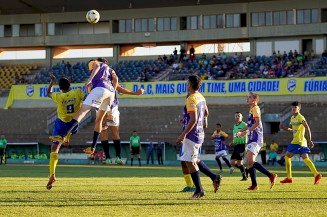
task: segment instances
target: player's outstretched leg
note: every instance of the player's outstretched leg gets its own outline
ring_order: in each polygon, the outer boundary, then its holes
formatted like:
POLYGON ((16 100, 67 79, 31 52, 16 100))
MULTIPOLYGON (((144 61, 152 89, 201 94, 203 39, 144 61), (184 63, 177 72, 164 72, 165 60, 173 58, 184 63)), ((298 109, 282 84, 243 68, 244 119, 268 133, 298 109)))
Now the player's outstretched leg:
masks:
POLYGON ((205 162, 199 161, 197 164, 199 168, 199 170, 211 179, 213 184, 214 192, 215 194, 218 191, 221 183, 221 179, 222 179, 221 175, 217 174, 219 175, 214 174, 204 163, 205 162))

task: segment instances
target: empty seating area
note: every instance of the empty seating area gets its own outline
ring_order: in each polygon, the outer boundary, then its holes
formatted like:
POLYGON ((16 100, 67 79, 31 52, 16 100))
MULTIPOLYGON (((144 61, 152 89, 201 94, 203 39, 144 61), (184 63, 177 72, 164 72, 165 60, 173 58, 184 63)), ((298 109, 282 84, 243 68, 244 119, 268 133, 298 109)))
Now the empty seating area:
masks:
POLYGON ((155 60, 126 60, 124 61, 119 61, 116 65, 115 63, 112 67, 116 72, 121 82, 138 81, 148 81, 154 78, 154 76, 160 72, 160 71, 164 71, 168 66, 168 64, 155 60))
POLYGON ((12 65, 0 66, 0 91, 5 89, 9 89, 10 88, 12 84, 16 84, 25 83, 29 80, 28 76, 31 74, 31 70, 35 70, 39 67, 36 65, 18 64, 20 65, 12 65))
POLYGON ((314 65, 309 68, 309 72, 311 76, 326 76, 327 74, 327 55, 326 57, 322 57, 319 61, 317 61, 315 65, 314 65))
POLYGON ((72 66, 69 62, 65 62, 63 61, 60 63, 58 63, 47 69, 42 70, 39 74, 36 75, 34 80, 33 83, 36 84, 45 84, 50 82, 49 72, 53 72, 56 78, 65 77, 69 78, 70 79, 72 83, 79 83, 83 82, 89 77, 90 73, 90 72, 86 63, 77 63, 72 66))

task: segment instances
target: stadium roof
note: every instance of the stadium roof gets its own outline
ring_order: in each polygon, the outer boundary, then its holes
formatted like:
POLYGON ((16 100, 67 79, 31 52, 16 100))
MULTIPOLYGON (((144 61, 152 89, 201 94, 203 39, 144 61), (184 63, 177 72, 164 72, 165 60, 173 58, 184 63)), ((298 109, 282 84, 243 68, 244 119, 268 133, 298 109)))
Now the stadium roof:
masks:
POLYGON ((167 7, 181 6, 204 5, 217 4, 240 3, 266 1, 270 0, 50 0, 0 0, 0 15, 13 14, 21 14, 44 13, 53 13, 68 12, 83 11, 87 11, 91 9, 102 10, 113 10, 133 8, 134 9, 146 8, 167 7))

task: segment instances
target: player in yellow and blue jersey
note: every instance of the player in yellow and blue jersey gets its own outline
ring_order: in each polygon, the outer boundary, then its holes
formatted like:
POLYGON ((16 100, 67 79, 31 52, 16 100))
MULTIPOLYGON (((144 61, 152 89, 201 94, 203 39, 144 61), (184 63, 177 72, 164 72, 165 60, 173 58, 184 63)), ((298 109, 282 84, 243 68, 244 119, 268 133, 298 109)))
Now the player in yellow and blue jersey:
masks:
POLYGON ((236 134, 241 137, 247 134, 247 139, 246 154, 248 162, 248 171, 251 177, 252 185, 248 187, 248 190, 257 190, 256 171, 257 170, 266 175, 269 179, 271 185, 270 188, 274 186, 277 176, 277 174, 272 173, 267 170, 264 166, 257 162, 256 163, 256 158, 260 150, 263 145, 263 128, 261 118, 261 113, 260 109, 258 105, 259 99, 259 95, 251 91, 247 97, 247 102, 250 108, 249 114, 248 115, 248 119, 247 126, 236 134))
POLYGON ((229 168, 230 169, 230 173, 233 173, 234 169, 226 157, 228 155, 227 150, 228 152, 227 147, 225 143, 228 138, 228 134, 221 130, 221 124, 219 123, 216 124, 216 129, 211 136, 211 138, 213 141, 215 147, 215 151, 216 155, 215 159, 218 165, 220 170, 219 172, 221 173, 223 172, 221 163, 220 158, 221 157, 229 168))
POLYGON ((311 172, 313 173, 315 178, 313 183, 318 185, 322 177, 322 175, 318 173, 313 163, 308 156, 308 153, 311 153, 309 148, 313 148, 315 146, 311 140, 311 131, 309 126, 304 116, 300 112, 301 108, 301 104, 298 102, 292 102, 292 112, 293 114, 290 121, 289 127, 284 126, 281 122, 280 128, 286 131, 293 132, 293 139, 290 144, 287 148, 287 151, 285 157, 286 169, 287 177, 280 183, 293 183, 291 168, 291 158, 296 154, 300 154, 305 164, 309 167, 311 172))
MULTIPOLYGON (((53 86, 55 82, 55 76, 51 73, 49 74, 51 81, 48 88, 47 95, 50 98, 57 104, 57 118, 54 123, 52 137, 58 136, 62 136, 66 135, 69 130, 73 125, 74 123, 72 120, 73 118, 80 109, 83 101, 85 97, 85 93, 80 89, 70 89, 70 81, 66 78, 61 78, 59 81, 59 87, 62 92, 54 93, 53 90, 53 86)), ((58 153, 62 143, 54 141, 51 147, 50 160, 50 175, 48 183, 46 187, 49 191, 52 187, 52 184, 56 181, 55 172, 56 166, 58 162, 58 153)), ((73 133, 76 133, 78 125, 73 129, 73 133)), ((66 142, 68 142, 69 138, 68 139, 66 142)))
POLYGON ((196 189, 192 197, 196 199, 204 196, 204 191, 202 187, 199 174, 199 170, 206 175, 212 179, 215 194, 220 186, 221 176, 215 174, 198 158, 199 150, 201 147, 204 140, 204 135, 205 117, 209 114, 205 99, 199 91, 198 91, 201 85, 201 78, 197 76, 193 76, 189 76, 187 85, 188 91, 188 96, 185 103, 183 121, 183 131, 176 141, 177 145, 178 144, 182 143, 182 152, 180 160, 185 162, 188 169, 191 174, 192 180, 196 188, 196 189))

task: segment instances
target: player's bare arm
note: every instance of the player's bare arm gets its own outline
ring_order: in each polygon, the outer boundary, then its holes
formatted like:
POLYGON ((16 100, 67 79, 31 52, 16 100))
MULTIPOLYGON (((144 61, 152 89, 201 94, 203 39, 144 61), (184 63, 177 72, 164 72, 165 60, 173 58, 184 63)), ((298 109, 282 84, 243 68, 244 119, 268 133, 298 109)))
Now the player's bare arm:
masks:
POLYGON ((55 82, 55 78, 56 79, 52 72, 49 72, 49 76, 51 80, 47 91, 47 97, 52 98, 53 86, 55 82))
POLYGON ((302 123, 306 130, 305 133, 305 137, 307 141, 308 145, 309 148, 313 148, 314 146, 314 145, 311 139, 311 130, 307 122, 304 120, 302 123))

